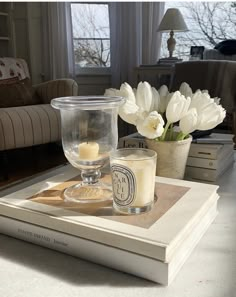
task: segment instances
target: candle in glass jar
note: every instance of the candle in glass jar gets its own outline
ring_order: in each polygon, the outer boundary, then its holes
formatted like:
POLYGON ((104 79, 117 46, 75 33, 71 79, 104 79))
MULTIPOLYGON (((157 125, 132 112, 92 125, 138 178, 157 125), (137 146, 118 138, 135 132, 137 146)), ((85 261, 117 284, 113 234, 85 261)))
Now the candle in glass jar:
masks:
POLYGON ((94 160, 98 158, 99 150, 99 144, 95 142, 82 142, 84 143, 80 143, 78 147, 79 157, 80 160, 94 160))
POLYGON ((137 154, 136 154, 134 149, 130 155, 129 149, 118 150, 117 155, 113 154, 111 158, 111 165, 113 188, 114 198, 114 202, 117 207, 122 211, 128 212, 128 209, 137 208, 142 208, 153 203, 154 199, 155 178, 156 162, 156 153, 149 150, 136 150, 137 154))

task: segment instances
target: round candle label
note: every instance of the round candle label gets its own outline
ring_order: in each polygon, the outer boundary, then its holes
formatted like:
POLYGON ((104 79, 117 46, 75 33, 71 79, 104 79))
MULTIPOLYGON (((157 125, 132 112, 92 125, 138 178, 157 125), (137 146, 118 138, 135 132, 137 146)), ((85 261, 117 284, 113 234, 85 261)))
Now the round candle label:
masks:
POLYGON ((127 206, 131 204, 134 200, 135 199, 136 185, 136 181, 135 177, 133 173, 128 167, 118 164, 113 164, 112 166, 111 164, 112 179, 114 202, 118 205, 123 206, 127 206))

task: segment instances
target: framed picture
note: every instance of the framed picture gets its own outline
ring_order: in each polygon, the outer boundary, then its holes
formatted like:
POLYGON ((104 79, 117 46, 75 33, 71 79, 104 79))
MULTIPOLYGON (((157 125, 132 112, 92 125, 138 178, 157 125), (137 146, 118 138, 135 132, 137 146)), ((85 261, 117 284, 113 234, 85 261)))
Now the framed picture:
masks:
POLYGON ((190 53, 191 58, 199 59, 203 59, 203 54, 205 47, 203 46, 191 46, 190 53))

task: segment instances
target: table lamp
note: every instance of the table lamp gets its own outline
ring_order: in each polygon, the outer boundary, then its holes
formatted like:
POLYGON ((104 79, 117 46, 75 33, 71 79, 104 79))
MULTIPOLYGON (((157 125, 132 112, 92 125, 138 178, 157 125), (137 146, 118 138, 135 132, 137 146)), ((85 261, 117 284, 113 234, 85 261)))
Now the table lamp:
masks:
POLYGON ((167 41, 167 46, 169 53, 169 58, 172 58, 176 43, 176 41, 174 38, 174 32, 183 32, 188 31, 188 28, 179 9, 175 8, 168 8, 158 28, 158 31, 163 32, 170 32, 170 36, 168 40, 167 41))

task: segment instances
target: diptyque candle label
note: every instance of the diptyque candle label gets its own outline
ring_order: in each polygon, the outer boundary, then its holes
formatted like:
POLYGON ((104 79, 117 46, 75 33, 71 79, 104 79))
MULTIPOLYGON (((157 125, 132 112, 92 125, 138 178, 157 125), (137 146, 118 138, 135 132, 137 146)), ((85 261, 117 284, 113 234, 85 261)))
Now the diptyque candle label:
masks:
POLYGON ((122 206, 126 206, 131 205, 135 198, 136 188, 136 181, 135 177, 133 173, 128 167, 118 164, 113 164, 111 167, 112 174, 113 194, 114 202, 118 205, 122 206))

